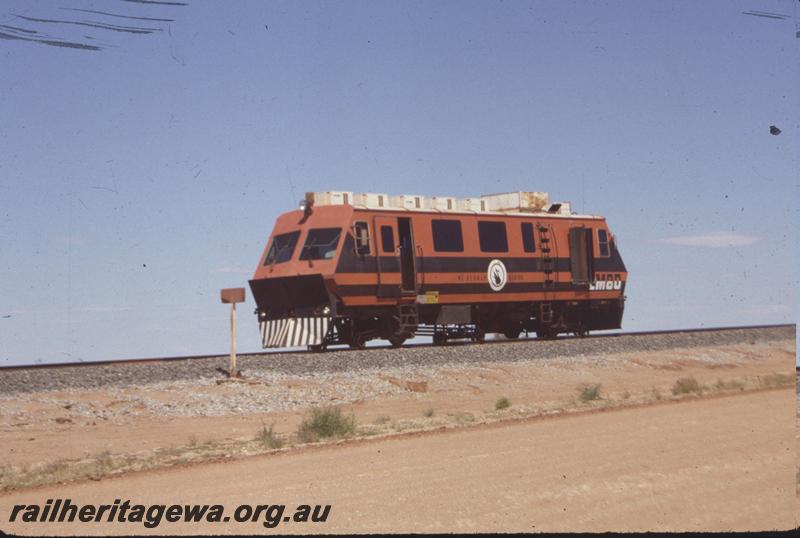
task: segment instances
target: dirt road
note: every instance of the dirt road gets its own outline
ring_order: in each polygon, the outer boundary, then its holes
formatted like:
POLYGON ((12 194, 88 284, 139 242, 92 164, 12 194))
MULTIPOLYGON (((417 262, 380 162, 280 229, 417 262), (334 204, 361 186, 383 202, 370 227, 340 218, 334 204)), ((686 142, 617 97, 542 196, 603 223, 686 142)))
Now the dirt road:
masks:
MULTIPOLYGON (((0 496, 0 525, 7 532, 46 534, 136 534, 149 532, 138 524, 8 524, 9 509, 16 503, 44 503, 48 498, 69 497, 76 503, 111 503, 119 497, 137 503, 223 503, 230 512, 239 504, 332 504, 331 514, 326 524, 288 523, 274 529, 280 532, 364 532, 539 531, 748 530, 787 529, 795 526, 794 390, 785 388, 610 411, 476 426, 459 430, 353 442, 227 462, 135 474, 94 482, 18 492, 0 496)), ((163 523, 152 533, 266 533, 261 523, 163 523)))

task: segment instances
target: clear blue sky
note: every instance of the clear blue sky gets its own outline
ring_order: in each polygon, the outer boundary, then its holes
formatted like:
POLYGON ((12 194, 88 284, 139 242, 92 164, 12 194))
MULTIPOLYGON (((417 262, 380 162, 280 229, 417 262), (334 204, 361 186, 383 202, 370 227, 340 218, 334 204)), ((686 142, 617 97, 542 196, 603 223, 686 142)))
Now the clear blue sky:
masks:
MULTIPOLYGON (((306 190, 343 190, 466 196, 514 190, 542 190, 584 212, 606 215, 630 272, 625 330, 793 322, 797 315, 798 143, 798 32, 800 3, 792 1, 641 2, 217 2, 184 0, 185 6, 118 0, 4 1, 0 13, 0 364, 227 352, 227 307, 219 303, 219 288, 247 285, 277 214, 293 208, 306 190), (787 18, 744 15, 750 9, 778 13, 787 18), (769 134, 770 124, 783 130, 779 137, 769 134)), ((240 351, 260 349, 252 298, 238 309, 240 351)))

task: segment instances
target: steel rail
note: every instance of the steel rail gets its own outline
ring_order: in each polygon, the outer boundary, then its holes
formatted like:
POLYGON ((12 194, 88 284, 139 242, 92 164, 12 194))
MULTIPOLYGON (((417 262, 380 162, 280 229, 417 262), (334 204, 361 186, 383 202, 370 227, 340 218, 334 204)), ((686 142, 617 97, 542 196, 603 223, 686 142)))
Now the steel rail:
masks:
MULTIPOLYGON (((0 366, 0 372, 15 370, 102 366, 121 366, 137 364, 216 358, 224 359, 228 358, 229 354, 208 354, 206 355, 196 355, 89 361, 66 362, 31 364, 0 366)), ((670 334, 680 334, 760 329, 796 327, 796 324, 771 324, 759 325, 693 328, 664 330, 596 333, 585 336, 563 335, 546 341, 577 339, 608 338, 636 336, 650 336, 670 334)), ((447 346, 505 344, 520 342, 541 340, 534 337, 523 337, 525 338, 489 340, 480 343, 468 341, 455 340, 444 344, 438 344, 437 347, 447 346)), ((306 350, 277 350, 275 351, 245 352, 238 355, 245 357, 314 353, 306 350)), ((350 352, 357 350, 345 348, 334 348, 319 354, 350 352)), ((419 343, 402 346, 406 348, 433 347, 433 343, 419 343)), ((390 349, 391 345, 368 346, 365 351, 385 349, 390 349)))

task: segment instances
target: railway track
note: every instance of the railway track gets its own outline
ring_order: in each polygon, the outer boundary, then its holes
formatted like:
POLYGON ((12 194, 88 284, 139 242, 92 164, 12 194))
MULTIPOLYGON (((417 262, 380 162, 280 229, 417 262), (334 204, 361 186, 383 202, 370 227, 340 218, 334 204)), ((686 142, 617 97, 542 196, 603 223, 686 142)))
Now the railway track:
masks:
MULTIPOLYGON (((750 345, 779 340, 794 343, 796 338, 796 325, 770 325, 764 326, 707 328, 666 331, 617 332, 584 337, 566 337, 550 340, 519 339, 490 341, 482 344, 467 342, 442 345, 420 344, 394 349, 388 346, 356 350, 340 350, 323 353, 301 351, 271 352, 239 355, 238 369, 246 379, 278 384, 288 377, 305 377, 319 381, 343 376, 355 379, 400 371, 416 375, 443 368, 482 367, 493 363, 536 362, 543 366, 570 364, 577 368, 620 353, 646 354, 679 349, 750 345)), ((0 397, 8 397, 14 394, 54 390, 96 389, 100 390, 176 382, 209 383, 227 377, 228 355, 199 356, 189 356, 48 365, 22 366, 0 368, 0 397)))
MULTIPOLYGON (((52 369, 78 367, 118 366, 174 362, 196 360, 221 359, 228 359, 228 354, 208 354, 206 355, 196 355, 91 361, 65 362, 0 366, 0 373, 10 371, 52 369)), ((549 340, 549 342, 577 339, 584 340, 638 336, 672 335, 760 329, 795 328, 796 324, 770 324, 768 325, 757 325, 646 331, 624 331, 600 333, 581 337, 577 336, 565 335, 549 340)), ((475 343, 467 341, 451 341, 443 346, 430 343, 411 343, 403 347, 409 350, 419 348, 442 347, 448 348, 466 346, 502 345, 523 342, 529 342, 539 340, 532 337, 521 337, 517 339, 509 339, 487 340, 481 343, 475 343)), ((240 357, 280 356, 298 354, 308 354, 308 350, 284 350, 282 351, 267 351, 247 353, 239 353, 240 357)), ((388 344, 368 347, 364 350, 354 350, 346 347, 330 349, 318 356, 327 356, 333 354, 372 351, 391 348, 388 344)))

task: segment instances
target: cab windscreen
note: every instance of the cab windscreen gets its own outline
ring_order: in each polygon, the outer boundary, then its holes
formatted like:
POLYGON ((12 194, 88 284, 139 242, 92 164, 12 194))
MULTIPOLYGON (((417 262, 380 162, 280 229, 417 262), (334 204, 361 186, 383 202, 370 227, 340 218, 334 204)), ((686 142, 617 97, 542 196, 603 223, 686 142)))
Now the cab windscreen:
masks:
POLYGON ((309 231, 304 245, 300 254, 300 260, 318 260, 333 259, 337 249, 341 232, 341 228, 317 228, 309 231))

